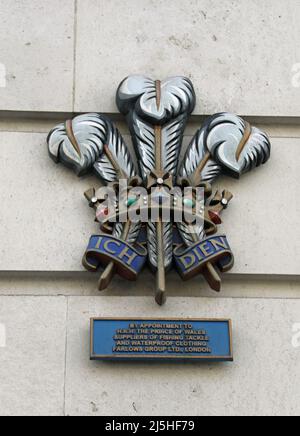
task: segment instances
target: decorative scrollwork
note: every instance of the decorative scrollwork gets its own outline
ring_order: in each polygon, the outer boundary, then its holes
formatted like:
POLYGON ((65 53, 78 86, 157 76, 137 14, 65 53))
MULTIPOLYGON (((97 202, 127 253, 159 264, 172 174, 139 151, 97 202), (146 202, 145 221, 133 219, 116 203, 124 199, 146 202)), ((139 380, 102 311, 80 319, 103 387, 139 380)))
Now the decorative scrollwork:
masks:
MULTIPOLYGON (((115 223, 111 223, 108 218, 100 225, 104 236, 92 237, 83 265, 94 271, 100 263, 105 269, 100 279, 99 290, 105 289, 116 272, 129 279, 135 278, 142 268, 147 255, 151 268, 157 273, 157 287, 156 300, 160 305, 166 301, 165 274, 174 264, 183 278, 187 279, 201 272, 214 290, 219 291, 221 286, 220 272, 228 271, 233 265, 233 258, 226 236, 213 236, 217 231, 222 211, 228 207, 233 195, 227 191, 212 194, 211 184, 222 174, 237 178, 268 161, 271 153, 271 145, 267 135, 235 115, 222 113, 210 117, 199 130, 191 142, 180 166, 179 161, 184 131, 189 117, 194 110, 196 99, 193 85, 189 79, 182 77, 174 77, 163 81, 153 80, 145 76, 129 76, 121 83, 117 91, 116 99, 119 110, 126 117, 135 149, 139 170, 137 171, 127 146, 120 133, 110 120, 96 113, 78 116, 54 128, 48 136, 48 147, 51 158, 56 162, 64 164, 80 176, 93 172, 116 192, 120 190, 120 179, 130 179, 128 196, 134 186, 143 186, 147 192, 142 200, 136 194, 125 201, 132 208, 151 209, 152 205, 147 206, 151 189, 155 189, 159 221, 145 223, 128 219, 126 223, 120 221, 122 205, 116 200, 115 223), (185 201, 196 214, 203 213, 203 224, 190 224, 184 217, 176 226, 172 219, 166 222, 161 218, 166 189, 177 188, 180 192, 187 186, 192 187, 192 197, 185 201), (195 210, 197 187, 204 187, 204 205, 201 211, 195 210), (120 247, 120 252, 116 249, 114 262, 111 248, 105 252, 107 246, 120 247)), ((106 214, 105 204, 97 196, 96 190, 92 189, 85 194, 90 206, 96 210, 96 217, 106 214)), ((171 209, 174 214, 178 205, 177 194, 173 194, 171 209)))

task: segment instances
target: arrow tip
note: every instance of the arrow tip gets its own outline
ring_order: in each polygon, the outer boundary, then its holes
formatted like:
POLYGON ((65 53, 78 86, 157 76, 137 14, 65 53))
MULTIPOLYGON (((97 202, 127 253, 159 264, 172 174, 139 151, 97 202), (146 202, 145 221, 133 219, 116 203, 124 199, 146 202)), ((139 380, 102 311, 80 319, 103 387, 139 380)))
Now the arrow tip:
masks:
POLYGON ((115 266, 113 262, 111 262, 106 268, 102 274, 99 281, 98 286, 99 291, 103 291, 107 289, 113 278, 114 274, 114 268, 115 266))
POLYGON ((211 288, 217 292, 220 292, 221 290, 221 285, 222 283, 221 278, 216 269, 211 263, 208 263, 206 266, 205 271, 204 269, 203 274, 209 284, 211 288))
POLYGON ((165 273, 164 269, 158 269, 157 276, 157 288, 156 295, 155 299, 158 305, 163 306, 166 302, 167 299, 166 294, 165 274, 165 273))

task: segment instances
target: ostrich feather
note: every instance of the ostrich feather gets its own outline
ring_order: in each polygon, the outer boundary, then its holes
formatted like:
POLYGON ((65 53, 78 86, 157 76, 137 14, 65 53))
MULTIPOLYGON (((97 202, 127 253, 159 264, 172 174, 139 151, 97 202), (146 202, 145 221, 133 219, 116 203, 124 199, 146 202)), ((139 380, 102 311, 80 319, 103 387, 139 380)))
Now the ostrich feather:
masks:
POLYGON ((191 225, 184 223, 186 222, 180 222, 182 223, 177 223, 177 227, 180 234, 184 241, 187 246, 191 246, 194 245, 196 241, 200 241, 204 239, 206 235, 205 233, 204 224, 203 222, 203 225, 191 225))
MULTIPOLYGON (((142 178, 145 180, 150 172, 156 169, 156 139, 155 126, 153 126, 138 117, 136 113, 132 113, 130 124, 132 127, 133 141, 138 152, 140 170, 142 178)), ((183 134, 186 124, 186 115, 179 115, 176 119, 171 121, 162 127, 161 128, 162 152, 162 167, 164 171, 176 176, 181 145, 183 138, 183 134)))
POLYGON ((162 152, 162 169, 172 175, 176 175, 183 135, 188 117, 194 108, 196 99, 192 83, 187 79, 183 77, 170 78, 160 83, 159 97, 157 94, 157 82, 143 76, 131 76, 123 81, 120 86, 117 93, 117 104, 120 112, 127 116, 128 124, 130 125, 132 137, 139 160, 142 176, 145 179, 150 172, 156 168, 156 139, 155 128, 159 126, 161 130, 162 152))
MULTIPOLYGON (((99 114, 94 113, 79 116, 70 121, 59 125, 50 132, 47 139, 49 152, 53 160, 58 163, 60 162, 71 169, 79 176, 93 172, 106 183, 114 182, 122 178, 130 178, 136 175, 135 168, 129 152, 125 143, 120 133, 110 121, 99 114)), ((135 242, 142 225, 132 223, 129 230, 128 239, 131 242, 135 242)), ((115 237, 122 238, 124 229, 124 223, 116 223, 114 227, 113 234, 115 237)))
POLYGON ((209 118, 193 139, 189 147, 179 172, 179 176, 188 178, 196 182, 204 181, 212 183, 222 172, 232 177, 238 178, 243 174, 267 162, 270 157, 271 149, 271 145, 267 135, 258 129, 251 126, 238 116, 226 113, 221 113, 209 118))
MULTIPOLYGON (((168 173, 175 178, 177 173, 178 163, 184 131, 188 117, 194 109, 196 99, 193 86, 189 79, 182 77, 170 78, 164 81, 154 81, 144 76, 130 76, 121 83, 117 93, 117 104, 119 109, 127 118, 139 163, 142 178, 145 182, 149 174, 154 171, 168 173), (158 149, 161 154, 158 156, 158 149)), ((161 228, 164 235, 158 235, 158 225, 148 224, 148 243, 149 259, 152 266, 157 268, 159 255, 164 258, 165 268, 169 268, 172 264, 173 252, 173 226, 168 223, 163 223, 161 228), (163 253, 158 252, 158 238, 163 240, 163 253)))
POLYGON ((103 180, 108 183, 115 181, 122 177, 129 178, 136 175, 134 165, 126 145, 123 140, 119 132, 109 120, 98 114, 89 114, 79 116, 68 122, 59 125, 52 130, 48 136, 47 142, 50 155, 55 162, 61 162, 66 166, 71 168, 77 175, 82 176, 93 171, 103 180))
MULTIPOLYGON (((256 128, 252 127, 238 116, 225 113, 219 113, 210 118, 196 134, 188 148, 186 155, 179 171, 179 177, 188 179, 192 185, 196 186, 203 182, 207 182, 212 183, 217 177, 223 173, 233 177, 238 178, 243 174, 267 162, 270 157, 271 149, 271 145, 267 135, 256 128)), ((179 224, 178 229, 186 244, 191 245, 191 235, 189 235, 189 228, 179 224)), ((191 231, 203 239, 203 229, 193 227, 191 231)))
MULTIPOLYGON (((173 253, 173 223, 163 223, 162 228, 163 226, 163 234, 164 256, 164 265, 166 269, 169 269, 172 263, 173 253)), ((147 244, 148 246, 149 260, 151 264, 154 268, 158 268, 158 248, 157 227, 155 223, 148 223, 148 237, 147 244)))

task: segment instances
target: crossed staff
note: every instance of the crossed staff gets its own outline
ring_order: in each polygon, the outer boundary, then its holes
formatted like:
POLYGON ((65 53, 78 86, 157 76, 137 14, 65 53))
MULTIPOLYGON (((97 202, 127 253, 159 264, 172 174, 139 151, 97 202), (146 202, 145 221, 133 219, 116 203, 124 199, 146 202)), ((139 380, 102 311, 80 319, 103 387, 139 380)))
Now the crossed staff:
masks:
MULTIPOLYGON (((203 219, 205 223, 205 233, 207 237, 216 234, 218 230, 218 225, 222 224, 221 214, 228 206, 233 197, 229 191, 225 190, 221 193, 218 190, 205 207, 203 219)), ((120 220, 121 214, 124 218, 124 208, 121 212, 118 205, 115 211, 109 215, 101 214, 103 219, 99 220, 98 210, 103 211, 103 206, 106 210, 106 199, 98 198, 96 190, 93 188, 84 193, 90 207, 96 212, 96 221, 100 222, 102 231, 106 233, 112 234, 113 230, 113 223, 120 220)), ((149 217, 153 206, 153 202, 149 191, 153 188, 164 189, 165 186, 170 189, 173 187, 172 178, 168 174, 162 175, 159 180, 161 183, 157 184, 157 174, 151 172, 147 184, 148 194, 147 201, 145 197, 141 198, 133 205, 129 206, 135 213, 139 212, 142 216, 145 209, 149 217)), ((210 261, 203 268, 202 273, 211 288, 217 292, 221 291, 221 278, 217 269, 210 261)), ((106 290, 110 284, 116 272, 115 263, 111 261, 101 275, 98 285, 100 291, 106 290)), ((165 304, 165 293, 160 292, 165 280, 165 268, 160 266, 159 270, 158 279, 160 282, 156 292, 156 300, 159 305, 165 304)), ((130 190, 138 186, 142 186, 142 182, 137 176, 134 179, 130 180, 127 192, 121 193, 121 204, 126 204, 128 198, 130 198, 130 190)), ((182 212, 183 204, 178 205, 178 200, 173 198, 169 203, 170 207, 170 211, 173 215, 177 212, 182 212)), ((128 210, 125 212, 127 216, 127 220, 123 227, 122 240, 126 241, 130 227, 132 224, 129 219, 128 210)), ((204 190, 206 200, 212 196, 212 189, 211 185, 204 182, 201 186, 204 190)), ((159 216, 164 216, 162 210, 166 207, 162 204, 155 205, 159 216)), ((119 183, 112 183, 110 188, 114 189, 116 196, 119 192, 119 183)), ((188 220, 195 219, 196 212, 194 208, 187 217, 188 220)), ((191 226, 190 231, 194 238, 194 243, 201 242, 193 232, 193 227, 191 226)))

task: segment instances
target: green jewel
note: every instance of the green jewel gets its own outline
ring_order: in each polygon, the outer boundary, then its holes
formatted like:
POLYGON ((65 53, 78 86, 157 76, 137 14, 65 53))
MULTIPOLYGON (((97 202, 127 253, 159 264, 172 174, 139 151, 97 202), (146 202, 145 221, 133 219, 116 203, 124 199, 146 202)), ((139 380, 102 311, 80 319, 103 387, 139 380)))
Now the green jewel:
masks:
POLYGON ((193 200, 189 199, 184 199, 183 204, 188 207, 190 208, 194 208, 195 206, 195 202, 193 200))
POLYGON ((127 202, 127 206, 130 207, 137 203, 138 199, 137 197, 129 197, 127 202))

